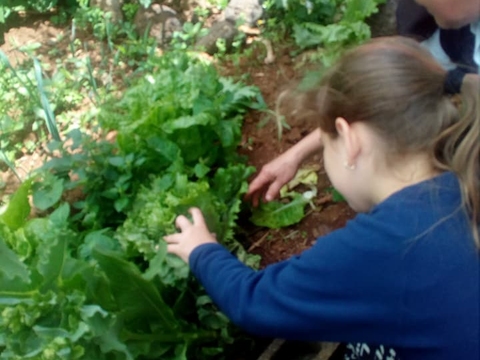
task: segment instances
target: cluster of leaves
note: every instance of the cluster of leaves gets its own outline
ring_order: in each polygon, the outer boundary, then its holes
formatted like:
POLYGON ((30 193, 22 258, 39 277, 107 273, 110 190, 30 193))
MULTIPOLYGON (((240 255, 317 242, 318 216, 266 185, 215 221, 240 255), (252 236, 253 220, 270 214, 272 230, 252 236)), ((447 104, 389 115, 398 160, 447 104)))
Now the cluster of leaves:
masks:
MULTIPOLYGON (((15 69, 10 63, 4 54, 0 51, 0 70, 2 75, 0 77, 0 97, 2 101, 0 105, 0 131, 0 147, 2 150, 2 159, 9 161, 14 160, 16 152, 20 151, 17 144, 22 144, 23 137, 28 133, 32 131, 40 136, 43 128, 41 124, 45 123, 52 124, 51 111, 50 104, 45 94, 43 78, 41 70, 32 66, 30 69, 15 69)), ((35 144, 29 144, 33 148, 35 144)), ((55 131, 53 126, 51 131, 55 131)))
POLYGON ((264 4, 270 18, 281 20, 284 26, 292 29, 296 24, 309 23, 327 24, 331 23, 335 20, 335 16, 339 4, 339 0, 315 0, 311 1, 301 0, 267 0, 264 4))
MULTIPOLYGON (((36 150, 38 144, 46 141, 47 135, 51 135, 55 139, 59 139, 59 133, 62 129, 58 129, 55 115, 75 108, 83 101, 88 92, 92 90, 92 78, 89 74, 85 59, 77 59, 73 58, 64 63, 58 63, 51 77, 46 76, 45 66, 42 66, 39 60, 33 57, 14 67, 4 53, 0 51, 0 99, 0 136, 1 162, 14 162, 16 157, 36 150)), ((62 127, 66 128, 69 124, 64 121, 62 127)))
POLYGON ((79 130, 71 131, 66 142, 53 141, 49 147, 57 156, 49 161, 38 179, 25 181, 0 217, 0 313, 0 359, 185 359, 220 358, 236 330, 215 307, 189 272, 187 266, 177 258, 168 254, 162 236, 174 231, 174 218, 192 206, 202 207, 210 227, 228 248, 250 265, 259 259, 248 256, 233 237, 241 197, 247 189, 246 179, 252 172, 236 154, 243 114, 248 108, 265 106, 258 90, 219 76, 212 66, 186 54, 170 53, 158 59, 156 71, 141 79, 121 97, 112 98, 101 107, 100 120, 103 132, 114 131, 117 139, 108 141, 90 137, 79 130), (43 211, 45 216, 29 220, 29 194, 33 194, 33 202, 37 211, 43 211), (73 190, 83 193, 73 201, 66 201, 73 190))
POLYGON ((45 13, 55 8, 60 7, 66 11, 70 11, 77 6, 77 0, 2 0, 2 3, 0 5, 0 24, 5 23, 8 17, 13 13, 21 11, 34 11, 40 13, 45 13))
MULTIPOLYGON (((137 71, 150 71, 154 65, 147 60, 155 52, 155 41, 147 38, 138 38, 128 22, 122 25, 124 40, 120 43, 99 44, 99 51, 102 56, 102 62, 93 67, 91 57, 80 55, 88 46, 75 36, 82 19, 82 11, 100 16, 101 20, 97 19, 94 26, 101 27, 105 31, 115 26, 106 20, 107 14, 97 7, 90 7, 88 0, 77 1, 56 1, 35 3, 35 9, 40 12, 49 11, 54 7, 58 10, 69 6, 73 9, 73 4, 78 5, 74 21, 72 21, 69 40, 63 34, 54 39, 60 46, 49 50, 48 55, 58 60, 53 65, 36 58, 35 51, 44 45, 37 43, 32 43, 18 48, 25 60, 13 65, 5 54, 0 51, 0 123, 0 167, 3 171, 7 166, 15 172, 15 160, 19 157, 37 150, 40 143, 45 143, 47 136, 51 135, 58 140, 57 134, 66 131, 71 124, 72 119, 68 117, 68 112, 80 106, 85 106, 85 99, 89 99, 94 106, 100 103, 104 94, 115 89, 114 78, 121 76, 127 86, 129 81, 121 70, 127 67, 138 67, 137 71), (69 54, 67 59, 61 58, 69 54), (59 123, 61 128, 55 128, 59 123)), ((88 122, 95 108, 91 112, 84 112, 76 122, 88 122)), ((15 9, 19 11, 29 8, 27 3, 15 2, 15 9)), ((125 5, 139 6, 135 0, 125 5)), ((9 9, 12 5, 8 3, 1 5, 9 9)))
POLYGON ((378 11, 378 6, 386 1, 384 0, 274 0, 268 5, 273 16, 283 20, 286 26, 293 31, 293 35, 296 43, 301 49, 322 47, 319 56, 324 65, 329 66, 334 62, 345 48, 359 44, 369 39, 371 35, 370 28, 366 22, 369 17, 378 11))

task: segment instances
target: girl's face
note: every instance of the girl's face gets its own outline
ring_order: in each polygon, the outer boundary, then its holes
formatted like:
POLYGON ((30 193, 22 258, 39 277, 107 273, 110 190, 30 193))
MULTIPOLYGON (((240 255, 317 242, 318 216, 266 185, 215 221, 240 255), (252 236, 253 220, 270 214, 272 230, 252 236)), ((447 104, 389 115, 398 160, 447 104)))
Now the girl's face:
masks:
POLYGON ((462 27, 480 19, 480 0, 416 0, 417 3, 425 7, 434 18, 439 27, 446 29, 453 29, 462 27))

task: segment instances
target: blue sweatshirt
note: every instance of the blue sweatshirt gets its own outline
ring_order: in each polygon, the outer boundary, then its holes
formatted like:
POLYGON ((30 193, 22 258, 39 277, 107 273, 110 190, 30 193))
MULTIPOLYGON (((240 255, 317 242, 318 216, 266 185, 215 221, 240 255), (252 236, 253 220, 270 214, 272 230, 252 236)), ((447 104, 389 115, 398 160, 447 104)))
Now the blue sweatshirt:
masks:
POLYGON ((297 256, 256 271, 244 265, 219 244, 207 244, 197 247, 190 256, 189 261, 192 271, 221 310, 236 324, 252 334, 269 337, 313 341, 358 342, 372 344, 383 344, 393 348, 401 360, 478 360, 480 338, 479 311, 480 303, 479 290, 480 254, 474 243, 469 220, 461 206, 461 197, 457 178, 451 173, 445 173, 435 178, 406 188, 394 194, 365 214, 359 214, 343 228, 318 239, 310 249, 297 256))

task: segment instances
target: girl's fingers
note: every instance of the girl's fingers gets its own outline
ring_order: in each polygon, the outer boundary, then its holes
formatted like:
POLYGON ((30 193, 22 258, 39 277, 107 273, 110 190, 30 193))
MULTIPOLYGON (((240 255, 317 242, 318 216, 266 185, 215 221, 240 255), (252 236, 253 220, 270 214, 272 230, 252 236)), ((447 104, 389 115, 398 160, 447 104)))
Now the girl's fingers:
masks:
POLYGON ((283 185, 280 181, 274 181, 269 187, 266 193, 265 192, 265 197, 264 197, 267 202, 271 201, 279 194, 281 189, 283 185))
POLYGON ((176 235, 178 234, 174 234, 170 235, 164 236, 164 240, 168 243, 166 244, 177 244, 179 242, 177 237, 176 235))
POLYGON ((250 184, 248 189, 246 195, 245 195, 247 199, 251 197, 254 194, 259 191, 271 182, 271 181, 268 176, 266 176, 262 173, 260 173, 250 184))
POLYGON ((189 211, 190 212, 192 216, 193 222, 196 225, 204 225, 205 223, 201 210, 195 207, 194 208, 190 208, 189 211))
POLYGON ((183 215, 180 215, 176 218, 175 223, 176 227, 182 231, 192 223, 183 215))
POLYGON ((178 249, 177 250, 178 245, 176 244, 168 244, 167 247, 167 251, 168 253, 172 253, 176 254, 178 249))

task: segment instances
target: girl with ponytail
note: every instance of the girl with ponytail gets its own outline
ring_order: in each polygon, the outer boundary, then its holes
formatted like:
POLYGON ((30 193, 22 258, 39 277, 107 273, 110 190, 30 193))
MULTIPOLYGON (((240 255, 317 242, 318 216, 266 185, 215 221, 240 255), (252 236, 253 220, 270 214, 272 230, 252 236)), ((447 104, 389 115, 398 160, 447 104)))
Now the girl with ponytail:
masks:
POLYGON ((479 240, 480 206, 480 90, 476 82, 469 83, 441 67, 431 55, 413 40, 395 37, 376 39, 348 52, 305 97, 305 106, 318 122, 320 136, 312 137, 284 155, 284 173, 300 157, 322 147, 325 169, 334 187, 340 191, 358 215, 344 227, 318 239, 310 249, 297 256, 257 271, 248 268, 221 246, 207 228, 200 209, 191 209, 192 220, 180 214, 175 222, 181 232, 167 236, 168 250, 184 259, 218 307, 235 323, 251 333, 267 337, 309 341, 328 341, 344 343, 341 359, 395 360, 478 360, 480 356, 480 245, 479 240))

